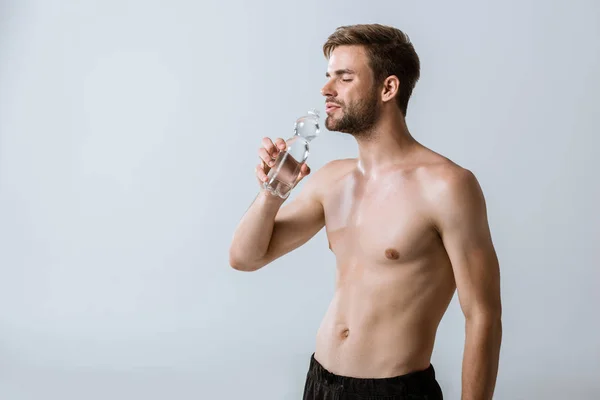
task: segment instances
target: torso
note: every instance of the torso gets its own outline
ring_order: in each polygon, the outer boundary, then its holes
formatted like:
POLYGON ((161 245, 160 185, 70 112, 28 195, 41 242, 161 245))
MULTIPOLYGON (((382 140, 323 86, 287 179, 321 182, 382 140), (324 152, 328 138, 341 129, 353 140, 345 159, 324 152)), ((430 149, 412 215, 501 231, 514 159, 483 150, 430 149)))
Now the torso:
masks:
POLYGON ((337 165, 334 180, 322 197, 328 241, 337 261, 337 270, 335 294, 317 334, 315 357, 325 368, 336 374, 360 378, 390 377, 424 369, 429 366, 437 327, 455 291, 453 272, 441 239, 431 220, 427 190, 431 187, 437 169, 446 167, 443 160, 429 157, 427 162, 406 167, 395 167, 381 174, 376 180, 368 181, 358 172, 356 160, 344 160, 337 165))

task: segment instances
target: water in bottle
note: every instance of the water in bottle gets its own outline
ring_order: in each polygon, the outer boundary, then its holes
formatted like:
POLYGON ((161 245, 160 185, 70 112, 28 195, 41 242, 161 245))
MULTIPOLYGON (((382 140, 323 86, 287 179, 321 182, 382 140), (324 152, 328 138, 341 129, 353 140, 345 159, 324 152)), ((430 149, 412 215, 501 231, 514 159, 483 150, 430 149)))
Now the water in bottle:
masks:
POLYGON ((294 187, 300 173, 300 169, 307 159, 309 154, 309 142, 319 135, 320 130, 319 125, 319 115, 317 111, 313 109, 308 114, 297 119, 294 128, 294 136, 286 141, 286 150, 280 153, 274 163, 267 176, 267 181, 263 183, 264 188, 273 194, 283 198, 287 198, 294 187))

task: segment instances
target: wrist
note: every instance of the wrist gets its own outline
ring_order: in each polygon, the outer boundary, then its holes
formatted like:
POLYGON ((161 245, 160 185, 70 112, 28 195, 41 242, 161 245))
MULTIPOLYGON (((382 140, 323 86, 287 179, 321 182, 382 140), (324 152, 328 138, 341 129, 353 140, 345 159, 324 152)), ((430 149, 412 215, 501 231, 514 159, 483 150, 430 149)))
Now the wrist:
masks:
POLYGON ((277 195, 272 193, 268 190, 262 187, 260 189, 259 196, 264 203, 270 205, 276 206, 280 206, 284 203, 286 199, 282 198, 277 195))

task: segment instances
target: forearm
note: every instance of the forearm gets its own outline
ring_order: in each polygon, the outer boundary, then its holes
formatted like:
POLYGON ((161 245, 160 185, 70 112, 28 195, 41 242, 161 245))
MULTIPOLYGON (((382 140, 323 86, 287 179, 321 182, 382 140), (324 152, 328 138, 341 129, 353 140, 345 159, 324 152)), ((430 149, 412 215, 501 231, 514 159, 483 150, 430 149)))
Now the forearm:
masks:
POLYGON ((500 348, 502 335, 502 325, 500 317, 472 317, 467 319, 466 324, 466 336, 462 370, 462 400, 491 400, 495 386, 498 368, 500 348))
POLYGON ((267 252, 273 231, 275 218, 284 200, 265 191, 261 191, 243 217, 235 230, 229 253, 230 263, 232 267, 239 269, 251 270, 261 265, 257 265, 267 252))

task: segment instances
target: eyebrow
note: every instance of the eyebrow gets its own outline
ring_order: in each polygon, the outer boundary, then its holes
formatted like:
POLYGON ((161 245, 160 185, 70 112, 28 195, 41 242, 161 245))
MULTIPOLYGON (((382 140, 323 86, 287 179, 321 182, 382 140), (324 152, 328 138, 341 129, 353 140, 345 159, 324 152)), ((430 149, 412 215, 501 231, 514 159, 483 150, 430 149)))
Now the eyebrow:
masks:
MULTIPOLYGON (((333 73, 337 76, 347 74, 355 74, 355 71, 354 71, 350 69, 340 69, 338 70, 337 70, 333 73)), ((325 75, 328 79, 330 76, 329 71, 328 73, 327 71, 325 75)))

